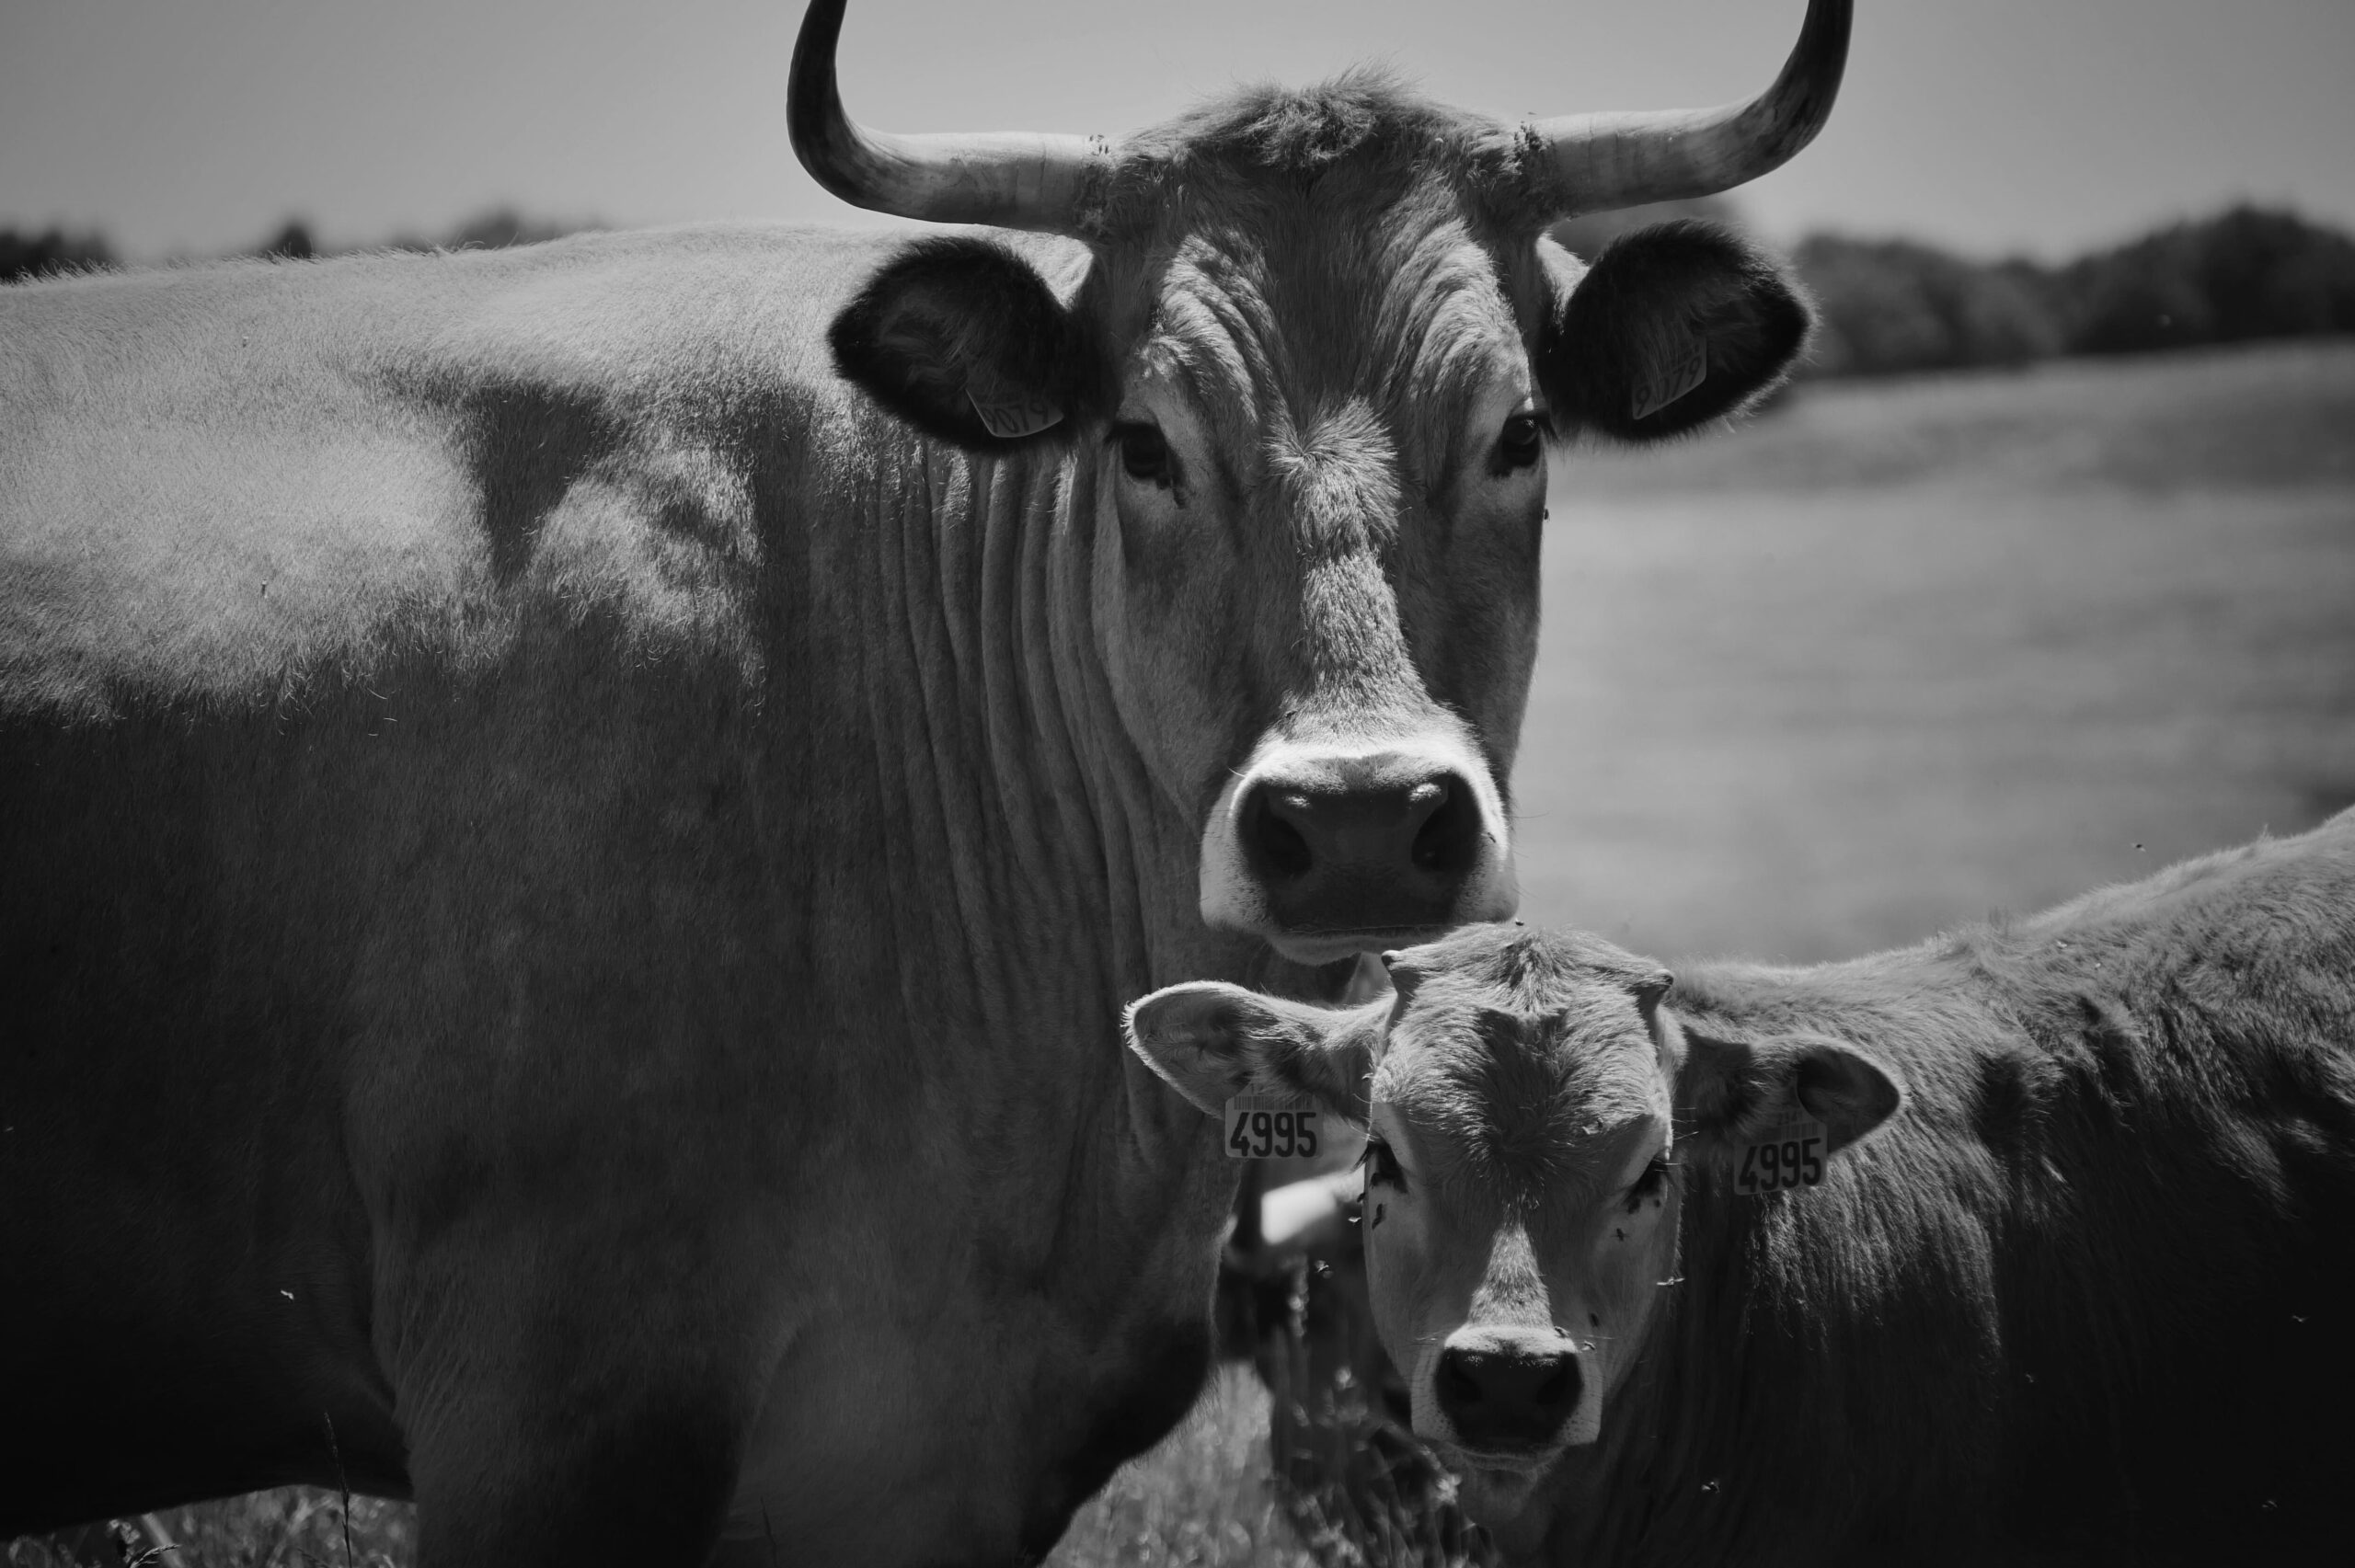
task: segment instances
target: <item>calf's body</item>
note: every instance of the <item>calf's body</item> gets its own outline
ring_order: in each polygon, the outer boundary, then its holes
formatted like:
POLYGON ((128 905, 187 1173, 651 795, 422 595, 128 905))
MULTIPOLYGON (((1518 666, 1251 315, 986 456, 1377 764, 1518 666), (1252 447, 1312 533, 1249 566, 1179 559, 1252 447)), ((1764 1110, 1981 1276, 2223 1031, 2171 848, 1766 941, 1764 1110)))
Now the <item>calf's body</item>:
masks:
POLYGON ((1289 1006, 1255 1014, 1230 989, 1165 991, 1134 1010, 1140 1047, 1192 1037, 1160 1059, 1321 1094, 1373 1121, 1364 1239, 1375 1315, 1415 1393, 1417 1425, 1465 1469, 1465 1499, 1514 1556, 1568 1563, 2304 1561, 2336 1551, 2355 1449, 2342 1416, 2355 1396, 2355 812, 2303 835, 2210 856, 2037 915, 1846 963, 1800 968, 1703 963, 1676 978, 1593 938, 1485 927, 1391 958, 1398 997, 1345 1014, 1289 1006), (1786 1114, 1821 1122, 1831 1144, 1821 1185, 1754 1197, 1734 1191, 1740 1153, 1786 1114), (1522 1397, 1514 1417, 1547 1430, 1506 1442, 1462 1379, 1498 1359, 1567 1374, 1567 1397, 1522 1397), (1516 1150, 1532 1105, 1544 1109, 1545 1138, 1516 1150))

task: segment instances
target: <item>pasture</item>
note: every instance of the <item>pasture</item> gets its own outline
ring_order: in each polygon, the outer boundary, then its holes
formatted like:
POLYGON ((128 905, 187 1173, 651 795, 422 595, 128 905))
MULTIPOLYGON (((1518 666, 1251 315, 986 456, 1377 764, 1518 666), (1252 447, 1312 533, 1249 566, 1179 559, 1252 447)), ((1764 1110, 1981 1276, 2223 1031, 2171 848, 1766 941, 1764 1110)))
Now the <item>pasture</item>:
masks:
MULTIPOLYGON (((2342 341, 1895 383, 1815 384, 1740 431, 1646 455, 1579 451, 1556 463, 1545 562, 1545 636, 1515 781, 1523 914, 1534 921, 1582 924, 1660 957, 1734 950, 1802 962, 1915 939, 1998 909, 2025 910, 2262 831, 2300 831, 2355 799, 2355 345, 2342 341)), ((1295 1564, 1307 1561, 1266 1475, 1266 1401, 1246 1371, 1229 1368, 1202 1409, 1080 1514, 1054 1564, 1295 1564)), ((258 1501, 167 1512, 190 1565, 344 1561, 339 1508, 314 1494, 299 1547, 258 1539, 258 1501)), ((350 1560, 406 1562, 406 1510, 355 1503, 350 1560)))

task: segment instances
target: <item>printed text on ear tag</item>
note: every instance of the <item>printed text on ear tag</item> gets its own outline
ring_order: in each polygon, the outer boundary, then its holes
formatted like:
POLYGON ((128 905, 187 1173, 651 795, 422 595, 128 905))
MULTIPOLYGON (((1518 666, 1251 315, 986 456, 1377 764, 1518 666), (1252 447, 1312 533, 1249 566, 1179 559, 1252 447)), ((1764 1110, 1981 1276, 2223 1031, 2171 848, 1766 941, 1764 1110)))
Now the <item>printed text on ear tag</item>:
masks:
POLYGON ((1821 1184, 1825 1172, 1826 1135, 1823 1124, 1801 1111, 1789 1113, 1761 1129, 1755 1140, 1739 1149, 1734 1186, 1738 1194, 1755 1196, 1821 1184))
POLYGON ((1227 1100, 1224 1114, 1224 1146, 1227 1156, 1237 1160, 1314 1156, 1319 1150, 1318 1121, 1320 1113, 1315 1102, 1302 1096, 1246 1095, 1227 1100))
POLYGON ((1682 334, 1673 356, 1659 362, 1648 362, 1631 397, 1631 418, 1641 419, 1687 395, 1707 379, 1706 342, 1696 335, 1682 334))
POLYGON ((1042 395, 1025 392, 988 375, 970 372, 967 377, 967 395, 984 428, 993 437, 1004 440, 1021 439, 1052 427, 1063 419, 1063 410, 1042 395))

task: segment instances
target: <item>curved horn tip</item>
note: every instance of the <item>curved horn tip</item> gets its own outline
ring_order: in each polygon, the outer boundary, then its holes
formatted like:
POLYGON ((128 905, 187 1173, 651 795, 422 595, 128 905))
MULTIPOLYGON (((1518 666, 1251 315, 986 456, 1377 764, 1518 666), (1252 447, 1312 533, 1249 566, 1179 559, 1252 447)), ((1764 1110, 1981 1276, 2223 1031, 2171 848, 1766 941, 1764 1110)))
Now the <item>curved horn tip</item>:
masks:
POLYGON ((1810 0, 1797 41, 1772 86, 1753 99, 1710 109, 1568 116, 1530 122, 1522 129, 1525 157, 1532 166, 1530 216, 1538 227, 1564 216, 1716 194, 1769 173, 1809 143, 1827 121, 1844 75, 1852 27, 1853 0, 1810 0))
POLYGON ((817 182, 844 201, 892 215, 947 223, 982 223, 1050 233, 1070 233, 1084 225, 1084 209, 1114 149, 1107 142, 1076 136, 960 133, 902 135, 869 129, 849 118, 841 101, 834 62, 846 0, 810 0, 796 42, 787 87, 787 131, 798 159, 817 182))

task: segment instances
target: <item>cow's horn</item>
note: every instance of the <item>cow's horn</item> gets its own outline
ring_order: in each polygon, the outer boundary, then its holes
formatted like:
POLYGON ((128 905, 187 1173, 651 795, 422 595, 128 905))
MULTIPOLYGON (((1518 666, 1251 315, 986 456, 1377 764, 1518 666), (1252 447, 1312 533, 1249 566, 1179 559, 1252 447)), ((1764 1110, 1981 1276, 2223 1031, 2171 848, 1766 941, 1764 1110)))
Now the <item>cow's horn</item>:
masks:
POLYGON ((1027 230, 1068 233, 1082 225, 1095 184, 1109 165, 1113 147, 1100 137, 1011 132, 900 135, 868 129, 847 118, 839 97, 834 60, 845 0, 810 0, 797 43, 788 83, 787 120, 793 147, 806 169, 827 189, 856 206, 935 222, 987 223, 1027 230))
POLYGON ((1780 74, 1765 93, 1748 102, 1704 109, 1571 115, 1526 122, 1523 168, 1532 187, 1533 220, 1541 224, 1569 215, 1714 194, 1762 176, 1783 164, 1814 138, 1829 116, 1843 75, 1851 28, 1851 0, 1810 0, 1798 40, 1780 74))

